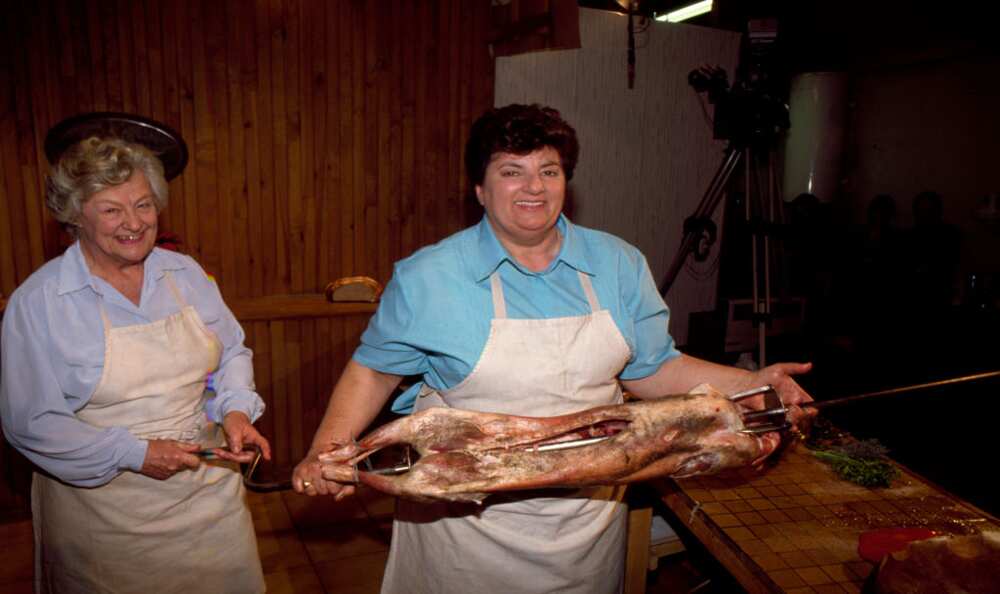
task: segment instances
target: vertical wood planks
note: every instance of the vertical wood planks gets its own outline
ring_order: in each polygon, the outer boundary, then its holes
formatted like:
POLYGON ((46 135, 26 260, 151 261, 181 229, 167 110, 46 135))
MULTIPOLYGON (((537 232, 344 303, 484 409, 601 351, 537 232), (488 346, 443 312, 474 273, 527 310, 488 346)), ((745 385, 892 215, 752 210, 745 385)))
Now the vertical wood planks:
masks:
MULTIPOLYGON (((183 135, 191 156, 184 173, 170 183, 170 200, 159 227, 181 237, 181 248, 215 276, 226 299, 322 292, 327 283, 342 276, 367 275, 387 284, 393 262, 460 229, 468 219, 461 151, 470 120, 493 104, 493 68, 487 45, 490 0, 221 0, 36 0, 11 4, 0 26, 0 293, 8 295, 45 261, 58 255, 71 241, 44 208, 44 180, 48 165, 42 148, 47 131, 64 118, 91 111, 125 111, 160 120, 183 135)), ((259 425, 274 442, 279 465, 292 465, 306 450, 334 383, 354 350, 368 317, 360 314, 326 319, 255 321, 244 325, 253 352, 257 384, 270 409, 259 425)))

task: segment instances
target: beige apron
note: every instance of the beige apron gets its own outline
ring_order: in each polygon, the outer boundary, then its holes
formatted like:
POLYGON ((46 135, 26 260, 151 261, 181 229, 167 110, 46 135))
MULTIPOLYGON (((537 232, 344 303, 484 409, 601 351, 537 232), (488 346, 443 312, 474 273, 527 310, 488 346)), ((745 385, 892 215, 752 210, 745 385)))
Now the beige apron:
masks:
MULTIPOLYGON (((383 594, 553 593, 602 594, 620 592, 624 567, 626 511, 621 501, 624 487, 602 487, 583 490, 549 490, 489 497, 482 506, 451 504, 428 505, 398 500, 392 543, 382 587, 383 594)), ((439 393, 426 388, 417 399, 415 411, 438 406, 529 416, 552 416, 623 401, 617 378, 631 352, 608 311, 601 309, 587 274, 578 275, 591 308, 590 315, 549 319, 508 319, 501 281, 496 271, 491 277, 494 317, 484 350, 472 373, 455 388, 439 393)))
MULTIPOLYGON (((240 474, 227 467, 203 464, 196 470, 181 471, 164 482, 127 470, 102 487, 78 489, 36 472, 31 489, 35 537, 36 592, 44 594, 149 594, 256 594, 265 590, 255 537, 240 474)), ((89 403, 76 416, 97 427, 124 426, 140 439, 174 439, 218 446, 225 442, 217 425, 208 421, 203 409, 204 383, 207 373, 218 367, 222 348, 217 338, 205 327, 193 306, 186 305, 168 273, 165 280, 182 308, 179 312, 154 323, 112 328, 102 304, 101 311, 105 329, 105 360, 101 379, 89 403)))

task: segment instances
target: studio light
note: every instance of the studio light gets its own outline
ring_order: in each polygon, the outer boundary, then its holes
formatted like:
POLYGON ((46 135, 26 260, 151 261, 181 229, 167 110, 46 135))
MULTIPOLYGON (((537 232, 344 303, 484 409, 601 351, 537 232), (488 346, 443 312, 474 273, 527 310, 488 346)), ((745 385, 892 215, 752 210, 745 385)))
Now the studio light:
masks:
POLYGON ((681 8, 655 17, 657 21, 675 22, 680 22, 712 11, 713 0, 702 0, 681 8))

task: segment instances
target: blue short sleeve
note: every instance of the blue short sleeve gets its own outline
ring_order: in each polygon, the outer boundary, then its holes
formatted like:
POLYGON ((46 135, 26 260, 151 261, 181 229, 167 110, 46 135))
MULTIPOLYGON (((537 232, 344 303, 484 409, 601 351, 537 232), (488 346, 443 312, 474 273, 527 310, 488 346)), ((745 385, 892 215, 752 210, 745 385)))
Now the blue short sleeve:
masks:
POLYGON ((406 281, 401 276, 400 267, 396 265, 393 275, 381 297, 379 306, 362 336, 360 345, 353 354, 353 359, 363 365, 380 372, 398 375, 415 375, 422 374, 428 370, 427 356, 424 350, 418 348, 420 332, 415 308, 405 289, 406 281))

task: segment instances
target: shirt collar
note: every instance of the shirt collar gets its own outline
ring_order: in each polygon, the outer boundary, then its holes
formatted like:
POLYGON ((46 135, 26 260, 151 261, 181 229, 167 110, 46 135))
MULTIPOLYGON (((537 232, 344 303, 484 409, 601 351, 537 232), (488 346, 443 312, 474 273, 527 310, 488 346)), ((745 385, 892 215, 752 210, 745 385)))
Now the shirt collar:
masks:
MULTIPOLYGON (((58 291, 60 295, 76 291, 89 286, 97 293, 101 293, 94 282, 78 240, 65 250, 60 265, 58 291)), ((181 270, 187 268, 182 258, 167 258, 161 249, 155 247, 145 261, 144 275, 145 279, 159 281, 167 271, 181 270)))
POLYGON ((549 269, 541 273, 537 273, 527 270, 520 266, 498 240, 485 214, 477 226, 478 240, 475 261, 475 279, 479 282, 490 276, 505 260, 523 273, 533 275, 544 274, 553 269, 561 262, 589 275, 594 275, 584 256, 584 247, 574 226, 564 214, 560 214, 556 226, 563 238, 559 253, 549 269))

